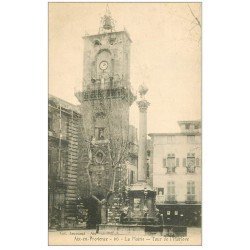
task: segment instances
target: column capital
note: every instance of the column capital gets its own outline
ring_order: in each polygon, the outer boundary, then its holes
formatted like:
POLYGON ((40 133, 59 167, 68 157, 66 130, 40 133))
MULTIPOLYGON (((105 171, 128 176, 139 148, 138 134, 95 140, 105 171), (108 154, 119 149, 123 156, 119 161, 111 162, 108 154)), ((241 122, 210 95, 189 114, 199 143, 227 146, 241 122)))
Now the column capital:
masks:
POLYGON ((143 99, 144 100, 137 101, 137 104, 139 108, 140 113, 141 112, 147 112, 147 109, 150 104, 147 100, 143 99))

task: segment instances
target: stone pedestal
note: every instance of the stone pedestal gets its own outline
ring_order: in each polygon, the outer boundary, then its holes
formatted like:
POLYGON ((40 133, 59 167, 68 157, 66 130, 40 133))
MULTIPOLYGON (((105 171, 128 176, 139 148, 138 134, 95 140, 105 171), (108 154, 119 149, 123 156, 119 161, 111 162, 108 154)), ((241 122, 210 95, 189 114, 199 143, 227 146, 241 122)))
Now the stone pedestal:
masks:
POLYGON ((138 182, 135 184, 130 186, 130 189, 128 193, 129 199, 129 212, 128 216, 130 220, 135 221, 143 221, 144 219, 144 222, 149 221, 149 219, 151 219, 155 218, 155 198, 156 194, 150 186, 145 182, 138 182))
POLYGON ((146 86, 142 85, 139 87, 139 91, 141 98, 137 103, 139 110, 139 141, 138 164, 138 180, 136 184, 131 185, 129 191, 128 195, 129 199, 129 206, 128 219, 133 222, 136 223, 148 224, 151 221, 153 224, 155 221, 155 198, 156 194, 152 187, 146 183, 147 150, 147 108, 149 107, 150 103, 145 99, 145 95, 148 90, 146 86))

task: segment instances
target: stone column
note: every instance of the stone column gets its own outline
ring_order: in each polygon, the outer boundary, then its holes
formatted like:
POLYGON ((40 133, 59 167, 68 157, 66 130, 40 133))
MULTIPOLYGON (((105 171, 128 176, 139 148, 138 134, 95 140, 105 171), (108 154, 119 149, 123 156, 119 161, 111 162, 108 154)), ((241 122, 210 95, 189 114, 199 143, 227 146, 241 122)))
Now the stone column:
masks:
POLYGON ((147 109, 150 104, 145 98, 145 94, 146 94, 148 90, 145 85, 144 87, 142 84, 139 88, 139 92, 141 97, 141 100, 137 102, 139 109, 139 143, 138 162, 138 181, 145 182, 146 180, 146 171, 147 157, 146 153, 147 149, 147 109))

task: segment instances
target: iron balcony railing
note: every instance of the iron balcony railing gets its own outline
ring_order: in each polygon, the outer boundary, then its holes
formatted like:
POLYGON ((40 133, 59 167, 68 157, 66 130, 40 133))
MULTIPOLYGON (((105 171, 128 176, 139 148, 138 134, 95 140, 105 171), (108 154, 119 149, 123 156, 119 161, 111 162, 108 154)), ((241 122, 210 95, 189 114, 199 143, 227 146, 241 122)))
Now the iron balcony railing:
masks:
POLYGON ((168 174, 175 173, 175 170, 176 166, 167 166, 167 172, 166 173, 168 174))
POLYGON ((186 199, 186 203, 196 203, 196 195, 194 194, 187 194, 186 199))
POLYGON ((197 167, 193 166, 188 166, 187 169, 187 173, 195 173, 195 168, 197 167))
POLYGON ((169 203, 177 203, 176 199, 176 195, 174 194, 170 194, 172 195, 167 195, 167 197, 165 198, 167 198, 166 202, 169 203))

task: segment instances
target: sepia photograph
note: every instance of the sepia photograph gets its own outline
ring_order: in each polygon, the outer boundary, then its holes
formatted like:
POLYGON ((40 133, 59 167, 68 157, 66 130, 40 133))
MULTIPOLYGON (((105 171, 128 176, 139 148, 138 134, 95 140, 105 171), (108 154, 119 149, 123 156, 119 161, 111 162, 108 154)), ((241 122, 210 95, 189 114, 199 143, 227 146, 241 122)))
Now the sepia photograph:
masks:
POLYGON ((48 188, 48 245, 202 245, 202 84, 201 80, 202 44, 202 4, 198 2, 135 3, 69 3, 49 2, 48 7, 48 188))
POLYGON ((159 247, 201 249, 245 249, 248 245, 250 203, 248 202, 250 169, 248 162, 250 136, 247 131, 250 124, 250 86, 249 61, 250 55, 249 16, 250 0, 228 1, 205 1, 197 0, 148 2, 144 0, 124 1, 81 1, 13 0, 1 2, 1 102, 2 106, 1 137, 1 245, 4 250, 13 249, 40 250, 57 247, 72 249, 78 247, 98 249, 113 248, 153 249, 159 247))

